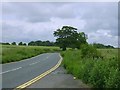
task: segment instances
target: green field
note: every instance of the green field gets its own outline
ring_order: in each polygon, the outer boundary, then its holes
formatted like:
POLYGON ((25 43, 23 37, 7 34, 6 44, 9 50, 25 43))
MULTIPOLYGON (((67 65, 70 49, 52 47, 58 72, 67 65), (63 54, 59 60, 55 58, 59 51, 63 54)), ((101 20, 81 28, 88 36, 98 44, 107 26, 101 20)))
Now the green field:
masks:
POLYGON ((41 46, 21 46, 7 45, 2 45, 2 53, 0 53, 0 58, 2 55, 2 63, 6 63, 13 62, 21 60, 35 56, 43 53, 52 52, 60 51, 61 50, 57 47, 53 47, 41 46))
POLYGON ((118 50, 116 49, 99 49, 97 50, 101 52, 101 53, 104 58, 102 59, 94 59, 93 61, 93 58, 81 58, 81 51, 79 50, 68 50, 61 53, 62 57, 63 55, 63 60, 64 58, 62 65, 63 63, 64 68, 66 68, 67 72, 74 75, 76 78, 80 79, 85 83, 86 83, 92 87, 103 88, 116 88, 120 87, 120 72, 118 66, 118 50))

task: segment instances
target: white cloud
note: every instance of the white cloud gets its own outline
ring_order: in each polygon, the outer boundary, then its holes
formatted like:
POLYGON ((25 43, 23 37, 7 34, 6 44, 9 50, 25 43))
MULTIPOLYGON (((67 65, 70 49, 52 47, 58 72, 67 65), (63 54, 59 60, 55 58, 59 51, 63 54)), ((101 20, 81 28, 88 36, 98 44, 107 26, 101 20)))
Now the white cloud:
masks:
POLYGON ((27 3, 23 2, 25 3, 3 3, 3 37, 3 41, 7 42, 11 42, 15 41, 17 42, 21 41, 28 42, 32 40, 48 40, 55 41, 55 39, 53 35, 53 31, 57 29, 62 27, 64 25, 68 25, 79 28, 78 29, 78 31, 84 31, 89 37, 88 41, 91 43, 94 42, 99 42, 105 44, 110 44, 116 46, 117 44, 118 29, 117 31, 118 25, 117 21, 118 17, 117 8, 117 3, 89 3, 85 2, 79 3, 31 3, 27 3))

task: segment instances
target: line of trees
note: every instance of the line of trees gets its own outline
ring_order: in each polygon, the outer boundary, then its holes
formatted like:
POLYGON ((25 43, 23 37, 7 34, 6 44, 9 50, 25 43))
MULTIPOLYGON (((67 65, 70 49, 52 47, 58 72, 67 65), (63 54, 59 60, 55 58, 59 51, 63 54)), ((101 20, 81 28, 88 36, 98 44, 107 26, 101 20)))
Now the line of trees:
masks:
POLYGON ((106 45, 98 43, 93 43, 93 46, 97 48, 114 48, 114 47, 110 45, 106 45))
POLYGON ((51 42, 47 40, 48 41, 43 41, 39 40, 37 41, 32 41, 27 44, 30 46, 56 46, 56 43, 55 42, 51 42))
MULTIPOLYGON (((28 43, 28 47, 29 46, 59 46, 57 42, 43 41, 40 40, 36 41, 32 41, 28 43)), ((96 48, 104 49, 105 48, 114 48, 114 47, 110 45, 106 45, 98 43, 93 43, 92 45, 96 48)), ((7 42, 8 43, 0 43, 0 44, 5 45, 17 45, 16 42, 12 42, 11 44, 7 42)), ((26 46, 27 44, 22 42, 19 42, 18 45, 26 46)), ((69 46, 67 47, 73 47, 73 45, 70 46, 70 44, 68 44, 69 46)))
MULTIPOLYGON (((58 42, 42 41, 40 40, 36 41, 32 41, 28 43, 28 47, 29 46, 59 46, 58 43, 58 42)), ((114 48, 114 47, 110 45, 106 45, 98 43, 93 43, 92 45, 96 48, 104 49, 105 48, 114 48)), ((17 45, 16 42, 12 42, 11 44, 7 42, 8 43, 0 43, 0 44, 5 45, 17 45)), ((19 42, 18 45, 26 46, 27 44, 22 42, 19 42)), ((67 47, 73 47, 73 45, 70 46, 70 44, 68 44, 69 46, 67 47)), ((66 44, 67 44, 67 43, 66 42, 66 44)))
MULTIPOLYGON (((29 46, 56 46, 56 43, 55 42, 51 42, 47 40, 48 41, 44 41, 39 40, 35 41, 32 41, 27 44, 28 43, 19 42, 18 45, 24 46, 28 45, 29 46)), ((17 45, 17 43, 15 42, 10 43, 6 42, 8 43, 0 43, 0 44, 5 45, 17 45)))
MULTIPOLYGON (((5 45, 17 45, 16 42, 8 43, 9 42, 5 43, 0 43, 0 44, 5 45)), ((26 46, 28 44, 21 42, 19 42, 18 45, 26 46)))

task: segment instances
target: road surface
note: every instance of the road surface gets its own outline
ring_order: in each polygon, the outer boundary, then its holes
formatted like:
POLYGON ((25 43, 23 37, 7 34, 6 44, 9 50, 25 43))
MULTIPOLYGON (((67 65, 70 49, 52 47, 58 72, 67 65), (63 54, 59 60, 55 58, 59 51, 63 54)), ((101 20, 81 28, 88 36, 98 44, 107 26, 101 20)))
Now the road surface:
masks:
POLYGON ((45 53, 47 54, 42 54, 32 58, 25 60, 17 62, 13 63, 15 62, 11 63, 2 65, 2 72, 0 72, 0 73, 2 76, 2 88, 14 88, 34 78, 48 70, 57 64, 60 59, 59 53, 45 53))
POLYGON ((67 88, 67 90, 73 90, 70 88, 80 88, 76 90, 81 90, 83 87, 83 90, 86 88, 88 90, 89 90, 90 87, 82 82, 80 79, 74 79, 74 76, 70 74, 67 74, 67 72, 61 65, 60 67, 56 69, 56 70, 44 77, 40 80, 39 80, 35 83, 34 83, 23 90, 28 90, 32 88, 35 89, 33 88, 38 89, 42 90, 39 88, 49 88, 51 90, 50 88, 55 88, 52 90, 61 90, 63 88, 63 90, 64 90, 64 88, 67 88), (59 88, 61 89, 58 89, 59 88))

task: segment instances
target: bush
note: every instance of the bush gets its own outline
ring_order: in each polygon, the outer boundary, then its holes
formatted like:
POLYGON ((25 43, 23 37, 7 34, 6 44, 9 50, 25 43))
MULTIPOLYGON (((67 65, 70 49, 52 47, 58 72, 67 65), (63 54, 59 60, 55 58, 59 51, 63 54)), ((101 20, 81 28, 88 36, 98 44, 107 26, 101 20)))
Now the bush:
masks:
POLYGON ((100 61, 98 62, 96 62, 93 68, 90 73, 89 83, 91 83, 94 87, 103 88, 105 84, 104 80, 105 82, 105 76, 108 77, 106 76, 108 71, 107 72, 107 68, 105 68, 103 63, 100 61))
POLYGON ((105 87, 108 88, 119 88, 120 86, 120 74, 119 70, 112 67, 110 70, 110 72, 108 78, 106 76, 105 83, 105 87))
POLYGON ((100 52, 99 51, 98 52, 96 48, 91 45, 85 44, 81 46, 81 57, 84 58, 93 58, 93 59, 97 58, 97 59, 102 57, 100 52))

